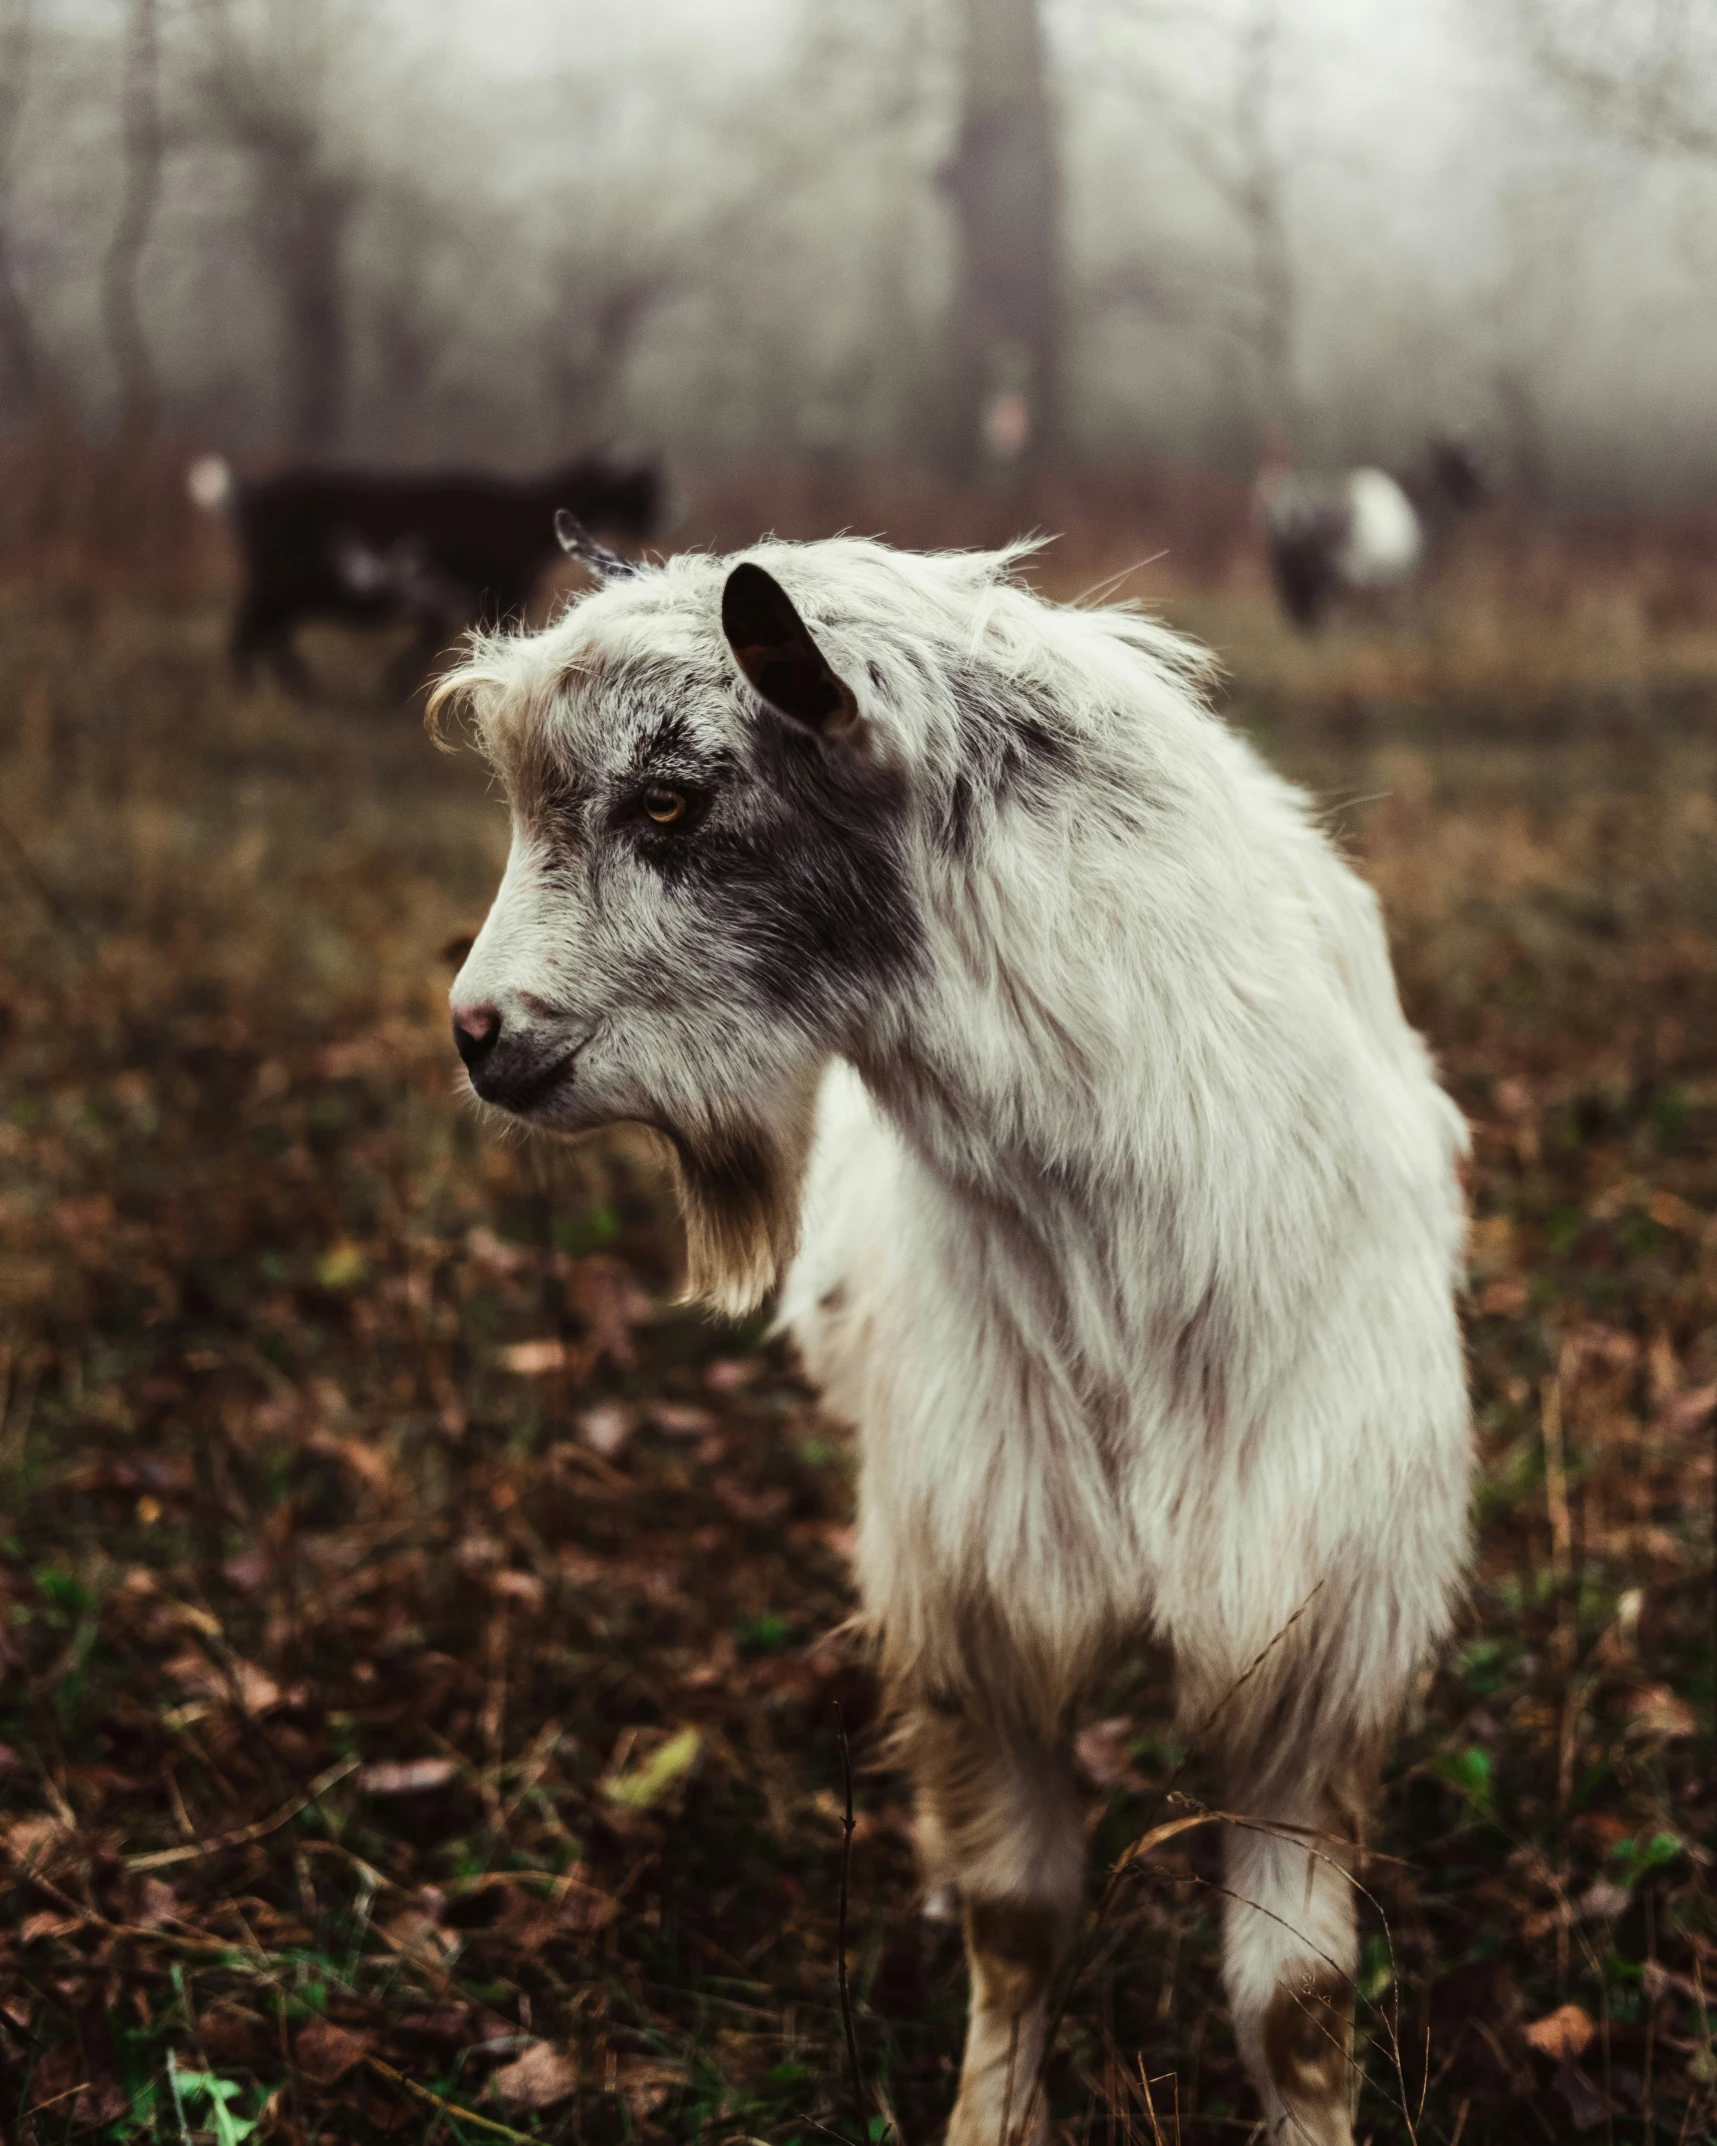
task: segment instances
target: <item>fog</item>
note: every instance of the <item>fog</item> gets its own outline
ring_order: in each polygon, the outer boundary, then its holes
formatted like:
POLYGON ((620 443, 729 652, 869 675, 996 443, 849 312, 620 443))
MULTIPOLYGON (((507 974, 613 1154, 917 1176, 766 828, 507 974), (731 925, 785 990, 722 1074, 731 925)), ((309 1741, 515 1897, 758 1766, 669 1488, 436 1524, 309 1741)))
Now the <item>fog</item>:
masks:
MULTIPOLYGON (((1015 390, 1030 403, 1027 454, 1081 464, 1175 458, 1246 474, 1268 424, 1285 426, 1307 458, 1406 460, 1438 426, 1481 437, 1520 487, 1566 505, 1690 503, 1717 489, 1717 339, 1710 334, 1717 168, 1688 54, 1654 51, 1638 16, 1595 0, 1395 0, 751 0, 662 0, 647 9, 469 0, 0 0, 0 424, 55 412, 98 437, 128 423, 263 463, 298 457, 526 464, 599 441, 645 444, 688 472, 802 458, 893 458, 969 474, 985 455, 973 427, 1015 390), (1038 173, 1010 272, 1037 263, 1023 330, 982 316, 983 192, 1038 173), (1002 177, 973 99, 1014 97, 1028 65, 1040 79, 1045 139, 1002 177)), ((1706 34, 1698 5, 1676 34, 1706 34)))

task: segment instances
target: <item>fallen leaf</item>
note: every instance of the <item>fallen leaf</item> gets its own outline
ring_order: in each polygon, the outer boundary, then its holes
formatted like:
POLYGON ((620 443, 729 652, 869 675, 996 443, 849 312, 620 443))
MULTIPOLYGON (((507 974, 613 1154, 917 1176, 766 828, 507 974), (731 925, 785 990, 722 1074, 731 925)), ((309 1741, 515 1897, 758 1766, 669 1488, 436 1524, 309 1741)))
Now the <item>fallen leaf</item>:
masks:
POLYGON ((358 1788, 372 1795, 385 1796, 416 1793, 441 1788, 459 1771, 457 1760, 449 1757, 426 1757, 409 1761, 378 1761, 361 1768, 356 1776, 358 1788))
POLYGON ((565 1874, 561 1878, 562 1891, 558 1903, 559 1918, 564 1927, 571 1929, 596 1931, 605 1928, 619 1911, 619 1902, 586 1879, 575 1875, 579 1865, 565 1874))
POLYGON ((606 1354, 619 1369, 631 1369, 637 1359, 630 1330, 649 1319, 654 1309, 628 1268, 619 1260, 607 1255, 595 1255, 579 1261, 574 1269, 571 1292, 575 1304, 586 1323, 596 1355, 606 1354))
POLYGON ((154 1928, 181 1919, 181 1903, 173 1887, 167 1881, 146 1875, 140 1881, 137 1908, 130 1919, 141 1928, 154 1928))
POLYGON ((467 2044, 473 2039, 474 2012, 467 2006, 450 2004, 419 2013, 408 2013, 397 2018, 393 2023, 396 2031, 455 2047, 467 2044))
POLYGON ((117 2080, 110 2077, 83 2085, 74 2100, 72 2111, 74 2122, 81 2127, 112 2125, 125 2115, 129 2106, 128 2096, 117 2080))
POLYGON ((535 1574, 509 1567, 494 1574, 491 1581, 492 1589, 496 1594, 519 1602, 532 1611, 540 1610, 544 1603, 546 1591, 542 1582, 535 1574))
POLYGON ((80 1916, 64 1914, 54 1910, 41 1910, 26 1916, 18 1926, 17 1935, 21 1943, 28 1944, 42 1938, 65 1935, 80 1928, 83 1920, 80 1916))
POLYGON ((1661 1227, 1698 1237, 1703 1229, 1705 1217, 1688 1202, 1666 1189, 1659 1189, 1652 1194, 1647 1209, 1650 1219, 1661 1227))
POLYGON ((358 1288, 367 1278, 369 1270, 366 1256, 360 1247, 348 1240, 342 1240, 330 1247, 318 1260, 314 1271, 317 1284, 326 1291, 340 1293, 358 1288))
POLYGON ((702 1437, 718 1428, 718 1420, 711 1411, 697 1406, 666 1401, 656 1401, 650 1405, 649 1418, 655 1428, 667 1435, 678 1437, 702 1437))
POLYGON ((498 1562, 503 1554, 503 1546, 498 1539, 479 1528, 475 1528, 461 1538, 454 1551, 455 1562, 464 1571, 479 1571, 498 1562))
POLYGON ((564 1928, 563 1918, 540 1895, 516 1884, 505 1883, 484 1889, 484 1900, 495 1900, 493 1911, 481 1926, 487 1942, 499 1940, 529 1957, 537 1953, 564 1928))
POLYGON ((617 2084, 635 2122, 642 2123, 660 2107, 674 2087, 683 2082, 683 2074, 678 2070, 647 2058, 630 2056, 621 2059, 617 2071, 617 2084))
POLYGON ((502 1369, 514 1375, 535 1377, 548 1375, 566 1368, 569 1353, 564 1342, 557 1339, 545 1338, 508 1345, 498 1352, 498 1361, 502 1369))
POLYGON ((1468 1231, 1467 1254, 1469 1268, 1475 1278, 1492 1277, 1505 1270, 1514 1263, 1514 1224, 1507 1216, 1491 1216, 1471 1223, 1468 1231))
POLYGON ((1606 1880, 1598 1880, 1582 1894, 1576 1905, 1574 1920, 1578 1922, 1613 1919, 1623 1913, 1632 1903, 1632 1894, 1628 1888, 1606 1880))
POLYGON ((31 2109, 40 2109, 69 2095, 88 2080, 80 2081, 82 2059, 76 2045, 62 2041, 48 2049, 34 2068, 29 2087, 31 2109))
POLYGON ((495 2072, 490 2083, 493 2092, 510 2106, 520 2110, 544 2110, 570 2098, 578 2088, 578 2069, 573 2057, 544 2040, 530 2044, 515 2060, 495 2072))
POLYGON ((605 1458, 613 1458, 631 1438, 637 1426, 636 1412, 621 1402, 609 1402, 580 1412, 575 1420, 580 1442, 605 1458))
POLYGON ((1573 1348, 1578 1359, 1585 1363, 1594 1363, 1612 1371, 1630 1369, 1638 1360, 1641 1346, 1635 1336, 1595 1321, 1579 1326, 1573 1337, 1573 1348))
POLYGON ((192 1647, 167 1664, 168 1673, 181 1685, 214 1704, 237 1705, 252 1718, 270 1712, 282 1702, 283 1693, 276 1680, 259 1666, 234 1654, 219 1664, 192 1647))
POLYGON ((1487 1285, 1479 1300, 1479 1308, 1484 1314, 1502 1317, 1518 1317, 1528 1308, 1529 1290, 1525 1281, 1514 1279, 1499 1279, 1487 1285))
POLYGON ((201 2014, 197 2022, 197 2034, 201 2052, 215 2070, 222 2071, 253 2065, 274 2039, 274 2026, 247 2009, 217 2004, 201 2014))
POLYGON ((683 1728, 633 1769, 606 1777, 601 1786, 610 1801, 621 1807, 638 1811, 648 1810, 669 1796, 686 1779, 702 1755, 702 1732, 695 1727, 683 1728))
POLYGON ((311 2020, 299 2031, 294 2044, 295 2059, 299 2069, 316 2085, 325 2087, 335 2083, 364 2059, 370 2048, 370 2037, 327 2020, 311 2020))
POLYGON ((1664 1429, 1673 1434, 1684 1435, 1698 1429, 1717 1408, 1717 1385, 1709 1385, 1680 1394, 1667 1403, 1661 1414, 1660 1421, 1664 1429))
POLYGON ((8 1856, 19 1872, 26 1875, 47 1867, 55 1850, 67 1844, 72 1837, 71 1830, 59 1817, 46 1813, 24 1815, 0 1829, 0 1840, 8 1856))
POLYGON ((454 1943, 422 1909, 408 1907, 396 1911, 378 1926, 380 1934, 391 1949, 405 1957, 412 1965, 428 1971, 437 1979, 453 1955, 454 1943))
POLYGON ((1655 1999, 1668 1995, 1676 1995, 1697 2004, 1704 2005, 1705 1995, 1700 1984, 1690 1977, 1666 1968, 1659 1961, 1647 1960, 1641 1966, 1641 1981, 1647 1995, 1655 1999))
POLYGON ((1677 1740, 1697 1735, 1698 1722, 1690 1707, 1669 1686, 1660 1684, 1637 1689, 1629 1693, 1624 1702, 1631 1734, 1666 1740, 1677 1740))
POLYGON ((1593 2039, 1597 2027, 1589 2016, 1578 2004, 1568 2003, 1524 2027, 1524 2037, 1531 2047, 1543 2054, 1558 2059, 1578 2057, 1593 2039))
POLYGON ((306 1440, 307 1451, 332 1459, 347 1468, 371 1489, 378 1492, 386 1491, 392 1483, 392 1471, 386 1457, 375 1447, 360 1439, 341 1436, 325 1431, 317 1431, 306 1440))

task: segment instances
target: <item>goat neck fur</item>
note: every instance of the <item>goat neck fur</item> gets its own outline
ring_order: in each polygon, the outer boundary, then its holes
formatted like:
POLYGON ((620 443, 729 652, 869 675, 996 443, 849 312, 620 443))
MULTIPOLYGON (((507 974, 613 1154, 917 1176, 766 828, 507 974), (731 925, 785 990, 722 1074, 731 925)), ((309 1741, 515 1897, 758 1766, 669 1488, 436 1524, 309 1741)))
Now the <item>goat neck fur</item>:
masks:
POLYGON ((1066 1749, 1075 1706, 1118 1649, 1155 1637, 1173 1649, 1183 1712, 1223 1753, 1231 1807, 1260 1825, 1231 1844, 1226 1969, 1237 2028, 1274 2136, 1345 2142, 1353 1911, 1339 1857, 1271 1826, 1356 1838, 1369 1778, 1414 1677, 1446 1629, 1464 1561, 1469 1424, 1452 1293, 1459 1255, 1461 1123, 1399 1007, 1377 907, 1295 792, 1207 710, 1200 654, 1132 610, 1053 607, 1012 581, 1019 553, 919 557, 842 540, 757 546, 741 564, 693 555, 586 598, 541 636, 481 641, 442 695, 466 697, 511 795, 516 833, 506 881, 454 993, 517 1035, 478 1087, 535 1122, 567 1131, 634 1116, 666 1133, 682 1165, 695 1287, 728 1312, 750 1308, 786 1268, 780 1316, 863 1448, 858 1574, 919 1785, 928 1874, 963 1891, 975 2002, 954 2136, 996 2146, 1014 2072, 1040 2056, 1047 1978, 1076 1914, 1082 1849, 1066 1749), (722 591, 761 570, 802 630, 789 660, 723 637, 722 591))

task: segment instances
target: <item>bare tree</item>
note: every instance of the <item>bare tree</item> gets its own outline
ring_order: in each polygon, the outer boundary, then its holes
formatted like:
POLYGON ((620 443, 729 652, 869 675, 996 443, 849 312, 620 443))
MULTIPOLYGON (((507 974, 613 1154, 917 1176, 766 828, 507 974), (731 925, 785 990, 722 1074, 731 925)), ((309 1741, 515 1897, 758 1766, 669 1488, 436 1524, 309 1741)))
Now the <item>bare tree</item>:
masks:
POLYGON ((101 291, 103 323, 118 383, 121 439, 139 445, 153 429, 157 398, 155 373, 139 307, 137 287, 139 265, 159 205, 163 156, 157 0, 129 0, 122 110, 123 172, 120 213, 103 262, 101 291))
POLYGON ((1296 371, 1297 291, 1287 217, 1285 175, 1272 128, 1281 31, 1279 0, 1254 0, 1240 34, 1233 104, 1233 159, 1225 174, 1219 162, 1210 166, 1245 232, 1250 259, 1254 298, 1250 338, 1257 360, 1266 421, 1293 431, 1298 413, 1296 371))
POLYGON ((8 403, 27 409, 33 404, 42 385, 43 365, 38 341, 17 284, 12 254, 13 242, 11 208, 14 160, 31 73, 33 18, 32 0, 0 0, 0 410, 8 403))
POLYGON ((1513 0, 1514 12, 1529 49, 1543 71, 1589 121, 1637 148, 1717 159, 1717 7, 1712 0, 1513 0))
MULTIPOLYGON (((1647 158, 1676 158, 1717 165, 1717 0, 1513 0, 1515 17, 1533 61, 1590 129, 1647 158)), ((1498 372, 1494 381, 1498 402, 1511 436, 1521 489, 1546 486, 1550 457, 1530 386, 1522 376, 1498 372)), ((1553 259, 1563 274, 1579 243, 1573 240, 1542 260, 1553 259)))
POLYGON ((1053 448, 1058 436, 1062 357, 1062 210, 1059 168, 1038 0, 963 0, 962 108, 957 145, 943 176, 956 213, 961 243, 953 324, 961 459, 970 466, 1005 464, 1053 448))
MULTIPOLYGON (((1233 31, 1221 30, 1229 49, 1210 74, 1222 84, 1219 96, 1207 102, 1194 98, 1181 79, 1153 66, 1132 69, 1124 88, 1150 108, 1152 127, 1191 169, 1226 214, 1239 248, 1225 260, 1209 250, 1159 243, 1149 255, 1111 265, 1082 295, 1084 311, 1098 315, 1115 308, 1131 309, 1174 328, 1219 339, 1245 363, 1256 425, 1296 432, 1302 415, 1297 359, 1300 305, 1287 172, 1276 134, 1284 31, 1280 0, 1248 0, 1233 31)), ((1156 14, 1166 45, 1172 33, 1184 32, 1195 16, 1171 4, 1156 14)))
POLYGON ((661 315, 671 314, 687 336, 720 352, 709 372, 727 372, 735 393, 711 385, 711 402, 736 416, 744 404, 763 417, 774 451, 799 449, 826 463, 844 463, 855 447, 886 364, 911 364, 914 353, 897 311, 884 322, 854 297, 874 280, 869 268, 883 238, 876 227, 901 195, 928 206, 931 179, 945 153, 946 101, 925 127, 926 81, 946 55, 922 34, 928 17, 941 28, 946 0, 873 0, 863 12, 835 0, 808 0, 780 48, 768 91, 771 125, 756 126, 757 87, 664 75, 645 92, 664 120, 684 183, 676 192, 671 168, 657 167, 643 193, 603 137, 602 98, 588 95, 578 131, 583 153, 572 236, 560 242, 549 282, 555 299, 543 329, 544 375, 560 431, 568 445, 593 445, 625 427, 628 375, 640 347, 661 315))
POLYGON ((641 332, 654 310, 687 283, 687 262, 669 251, 641 260, 616 246, 594 256, 583 250, 563 261, 547 362, 549 392, 561 427, 572 446, 597 445, 615 425, 621 382, 641 332))
POLYGON ((351 321, 345 257, 350 225, 361 191, 356 175, 333 150, 326 108, 327 81, 338 31, 328 20, 308 24, 293 11, 290 38, 264 30, 259 43, 242 38, 227 0, 212 0, 208 13, 212 48, 205 90, 218 129, 251 165, 254 224, 258 252, 278 295, 286 401, 285 430, 292 447, 305 454, 325 453, 337 444, 344 424, 351 374, 351 321))

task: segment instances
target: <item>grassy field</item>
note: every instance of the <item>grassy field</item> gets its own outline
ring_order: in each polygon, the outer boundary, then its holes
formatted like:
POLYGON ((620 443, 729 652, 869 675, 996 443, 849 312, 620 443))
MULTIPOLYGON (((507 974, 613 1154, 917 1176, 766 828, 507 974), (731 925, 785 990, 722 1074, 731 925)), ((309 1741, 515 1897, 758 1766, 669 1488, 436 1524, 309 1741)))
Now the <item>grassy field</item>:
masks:
MULTIPOLYGON (((651 1157, 624 1137, 575 1153, 494 1141, 458 1103, 445 1030, 446 948, 479 921, 504 848, 503 814, 475 763, 429 749, 413 713, 365 698, 370 657, 332 642, 314 652, 340 693, 310 708, 226 680, 214 602, 152 603, 75 587, 0 594, 0 2131, 37 2144, 74 2138, 813 2141, 857 2136, 836 1985, 844 1785, 834 1709, 854 1738, 849 1958, 871 2133, 929 2146, 950 2102, 965 1995, 955 1941, 917 1913, 905 1786, 877 1758, 868 1665, 843 1636, 851 1457, 775 1344, 676 1306, 676 1227, 651 1157)), ((1169 608, 1225 653, 1229 715, 1314 788, 1388 908, 1404 993, 1475 1128, 1470 1349, 1483 1456, 1476 1579, 1458 1639, 1395 1756, 1366 1883, 1359 2138, 1430 2145, 1717 2138, 1712 1526, 1717 1395, 1717 632, 1603 584, 1558 594, 1457 582, 1415 621, 1290 644, 1255 594, 1179 598, 1169 608)), ((1080 1955, 1050 2086, 1068 2144, 1246 2139, 1254 2124, 1215 1979, 1215 1841, 1196 1829, 1139 1862, 1080 1955)), ((1162 1664, 1141 1659, 1096 1696, 1080 1755, 1092 1787, 1093 1872, 1206 1790, 1199 1757, 1169 1741, 1162 1664)))

